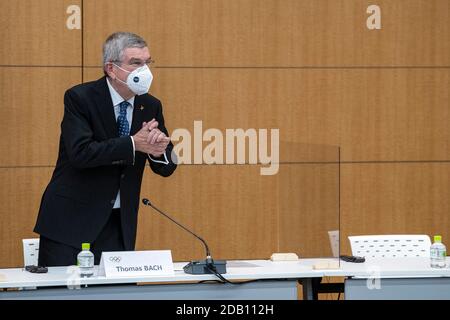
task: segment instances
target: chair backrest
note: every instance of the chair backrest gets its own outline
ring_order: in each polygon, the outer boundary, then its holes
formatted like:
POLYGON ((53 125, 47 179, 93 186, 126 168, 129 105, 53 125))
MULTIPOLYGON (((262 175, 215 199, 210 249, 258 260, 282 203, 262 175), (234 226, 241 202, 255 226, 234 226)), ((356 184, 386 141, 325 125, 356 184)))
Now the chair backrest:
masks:
POLYGON ((24 265, 24 266, 33 265, 38 265, 39 240, 39 238, 34 238, 32 239, 22 239, 23 245, 24 265))
POLYGON ((428 235, 368 235, 366 236, 348 236, 351 245, 352 255, 357 256, 363 256, 367 258, 379 258, 386 257, 384 258, 421 257, 430 257, 430 250, 431 242, 428 235))

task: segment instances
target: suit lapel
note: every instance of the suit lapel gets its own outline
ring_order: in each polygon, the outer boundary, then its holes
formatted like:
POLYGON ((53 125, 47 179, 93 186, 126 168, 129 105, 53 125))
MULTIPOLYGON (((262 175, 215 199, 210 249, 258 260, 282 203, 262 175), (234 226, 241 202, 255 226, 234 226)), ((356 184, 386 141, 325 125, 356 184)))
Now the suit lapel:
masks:
POLYGON ((107 83, 106 82, 106 77, 102 77, 102 78, 98 80, 95 87, 97 93, 94 98, 97 107, 99 112, 100 117, 103 123, 108 136, 110 138, 114 137, 118 137, 118 128, 115 116, 113 104, 107 83))

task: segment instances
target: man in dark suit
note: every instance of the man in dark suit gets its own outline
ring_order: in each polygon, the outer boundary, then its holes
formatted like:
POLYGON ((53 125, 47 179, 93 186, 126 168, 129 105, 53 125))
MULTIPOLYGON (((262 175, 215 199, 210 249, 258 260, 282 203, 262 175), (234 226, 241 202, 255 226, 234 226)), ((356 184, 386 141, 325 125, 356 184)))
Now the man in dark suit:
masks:
POLYGON ((165 177, 170 176, 177 167, 171 159, 172 144, 165 127, 161 102, 148 93, 153 77, 147 65, 152 62, 146 42, 140 37, 131 33, 118 32, 109 36, 103 47, 104 76, 99 80, 78 85, 66 91, 64 98, 64 115, 62 120, 58 159, 51 180, 43 194, 36 225, 34 231, 40 234, 39 265, 48 266, 74 265, 83 242, 91 243, 91 250, 95 256, 95 263, 99 264, 102 251, 117 251, 134 250, 136 235, 141 183, 146 161, 148 161, 153 172, 165 177))

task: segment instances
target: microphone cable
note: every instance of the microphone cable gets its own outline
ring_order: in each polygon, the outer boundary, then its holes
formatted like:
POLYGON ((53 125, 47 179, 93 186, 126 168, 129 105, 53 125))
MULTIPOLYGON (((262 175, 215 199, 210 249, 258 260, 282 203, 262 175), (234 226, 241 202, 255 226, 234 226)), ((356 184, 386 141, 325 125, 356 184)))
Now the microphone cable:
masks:
POLYGON ((260 281, 262 279, 256 279, 244 281, 236 282, 231 281, 227 279, 221 274, 218 272, 217 272, 216 268, 213 264, 209 263, 207 265, 207 269, 212 273, 218 278, 221 280, 215 280, 218 282, 224 284, 226 283, 234 285, 240 285, 249 283, 254 282, 260 281))

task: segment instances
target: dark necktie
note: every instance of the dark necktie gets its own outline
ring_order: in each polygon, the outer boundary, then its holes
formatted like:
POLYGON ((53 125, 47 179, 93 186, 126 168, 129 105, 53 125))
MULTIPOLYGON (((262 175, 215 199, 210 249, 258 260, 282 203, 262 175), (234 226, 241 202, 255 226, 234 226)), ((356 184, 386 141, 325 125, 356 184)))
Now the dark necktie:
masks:
POLYGON ((117 120, 119 135, 120 136, 128 136, 129 134, 130 129, 129 124, 127 120, 127 107, 130 106, 130 102, 124 101, 120 103, 119 108, 120 108, 119 113, 117 120))

